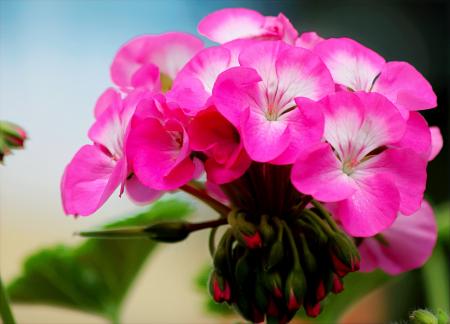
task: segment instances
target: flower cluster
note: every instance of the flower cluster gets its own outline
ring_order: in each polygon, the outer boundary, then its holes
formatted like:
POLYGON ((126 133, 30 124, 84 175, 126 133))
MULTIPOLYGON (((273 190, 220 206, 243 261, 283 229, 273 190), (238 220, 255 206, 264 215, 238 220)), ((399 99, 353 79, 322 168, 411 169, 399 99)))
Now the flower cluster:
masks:
POLYGON ((431 253, 436 239, 436 227, 432 210, 423 198, 426 182, 426 164, 436 156, 442 145, 442 138, 437 127, 430 127, 418 111, 437 107, 436 97, 429 83, 414 67, 405 62, 388 62, 376 52, 349 38, 323 38, 313 32, 299 34, 283 14, 267 17, 249 9, 223 9, 208 15, 199 23, 198 32, 220 45, 204 48, 202 41, 191 35, 178 32, 136 37, 121 47, 111 64, 111 78, 115 85, 100 96, 94 108, 95 121, 87 134, 92 143, 82 147, 66 168, 61 183, 63 206, 67 214, 90 215, 103 205, 118 187, 137 203, 149 203, 165 193, 180 189, 195 195, 217 210, 230 226, 221 239, 214 253, 214 269, 210 281, 211 294, 216 301, 233 303, 245 318, 255 322, 274 317, 280 322, 287 322, 303 304, 309 316, 318 316, 321 302, 330 291, 337 293, 343 289, 342 277, 349 272, 358 270, 369 271, 378 267, 393 275, 422 265, 431 253))

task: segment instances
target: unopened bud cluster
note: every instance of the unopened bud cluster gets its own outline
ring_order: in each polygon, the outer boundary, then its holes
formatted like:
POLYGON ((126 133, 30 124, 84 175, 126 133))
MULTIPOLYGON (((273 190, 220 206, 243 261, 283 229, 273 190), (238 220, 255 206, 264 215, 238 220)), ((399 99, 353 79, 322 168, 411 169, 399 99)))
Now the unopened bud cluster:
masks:
POLYGON ((323 214, 327 211, 313 208, 303 209, 295 209, 285 216, 254 215, 242 210, 234 209, 228 214, 228 222, 230 226, 221 237, 214 254, 214 268, 210 276, 209 285, 211 295, 216 302, 225 302, 231 305, 246 319, 253 322, 270 322, 287 323, 303 305, 307 316, 316 317, 321 311, 321 303, 329 293, 340 293, 344 288, 342 279, 347 273, 359 270, 359 253, 352 240, 338 228, 331 218, 323 214))

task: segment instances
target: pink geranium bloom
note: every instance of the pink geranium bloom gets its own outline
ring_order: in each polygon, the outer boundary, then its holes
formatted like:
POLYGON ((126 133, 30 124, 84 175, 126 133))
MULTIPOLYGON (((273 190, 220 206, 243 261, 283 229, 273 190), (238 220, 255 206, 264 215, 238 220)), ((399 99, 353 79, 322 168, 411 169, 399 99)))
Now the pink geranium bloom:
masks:
POLYGON ((298 33, 287 18, 281 13, 277 16, 265 16, 254 10, 243 8, 226 8, 214 12, 208 15, 201 20, 198 26, 198 32, 209 39, 218 43, 225 43, 235 39, 250 39, 273 40, 282 40, 287 43, 293 45, 297 39, 298 33))
POLYGON ((172 88, 167 94, 167 99, 178 103, 186 113, 193 116, 199 111, 210 106, 209 100, 212 94, 212 89, 218 75, 231 67, 239 65, 238 57, 242 49, 249 41, 241 40, 236 40, 220 46, 216 46, 204 49, 195 55, 182 69, 177 75, 172 88))
POLYGON ((296 46, 301 47, 312 50, 315 46, 324 40, 324 39, 315 32, 303 32, 297 39, 295 43, 296 46))
POLYGON ((66 168, 61 183, 61 188, 64 213, 85 216, 93 213, 100 208, 116 189, 120 185, 124 186, 129 197, 137 203, 147 203, 159 197, 161 192, 143 186, 134 176, 129 176, 131 172, 125 156, 123 144, 126 140, 126 134, 130 118, 134 111, 136 98, 143 94, 132 94, 126 100, 121 99, 119 94, 114 89, 109 89, 102 94, 95 107, 94 111, 97 119, 90 129, 88 134, 93 144, 83 146, 75 155, 66 168))
POLYGON ((218 110, 226 118, 239 130, 246 151, 253 160, 260 162, 271 162, 281 164, 288 164, 294 162, 301 150, 319 141, 322 135, 322 117, 318 110, 306 103, 298 108, 293 98, 302 97, 317 100, 334 91, 334 84, 328 71, 320 59, 311 52, 305 49, 290 46, 280 41, 266 41, 256 43, 244 49, 239 56, 240 66, 232 68, 222 73, 218 78, 213 89, 213 101, 218 110))
POLYGON ((251 161, 244 149, 238 133, 234 126, 230 123, 215 109, 212 107, 198 113, 191 122, 189 129, 189 133, 191 148, 195 151, 203 152, 207 157, 205 164, 205 170, 209 181, 218 184, 226 183, 234 180, 243 175, 250 165, 251 161))
POLYGON ((120 48, 113 61, 111 68, 111 77, 114 83, 124 91, 129 91, 133 89, 143 87, 153 92, 159 92, 161 89, 161 82, 166 81, 161 79, 161 75, 165 78, 173 80, 184 64, 203 48, 203 44, 199 39, 192 35, 179 32, 170 32, 165 34, 155 35, 145 35, 134 38, 120 48))
POLYGON ((379 268, 392 275, 396 275, 400 273, 421 267, 428 259, 431 255, 437 239, 437 227, 432 208, 426 201, 423 201, 420 209, 410 216, 399 214, 396 220, 391 227, 381 233, 381 237, 373 237, 365 238, 358 248, 361 256, 360 270, 364 272, 369 272, 379 268))
POLYGON ((333 202, 334 216, 339 220, 346 231, 352 235, 364 237, 371 236, 389 227, 395 219, 399 210, 408 215, 413 213, 420 207, 425 187, 427 157, 420 155, 411 149, 392 146, 400 140, 405 132, 406 122, 392 103, 384 97, 375 93, 364 93, 338 92, 325 98, 319 102, 325 116, 324 143, 299 158, 292 169, 292 182, 299 191, 325 202, 333 202))
POLYGON ((317 44, 314 48, 314 52, 320 56, 330 71, 336 83, 344 89, 349 89, 356 91, 377 92, 382 94, 394 103, 406 119, 410 111, 420 110, 433 108, 437 106, 436 96, 431 86, 425 78, 411 65, 405 62, 386 62, 379 54, 351 39, 347 38, 331 38, 317 44))
POLYGON ((189 140, 186 129, 188 119, 176 104, 167 103, 163 95, 157 95, 149 99, 140 102, 132 119, 126 149, 127 155, 137 178, 146 186, 159 190, 172 190, 178 188, 192 179, 195 175, 196 167, 190 156, 189 140))

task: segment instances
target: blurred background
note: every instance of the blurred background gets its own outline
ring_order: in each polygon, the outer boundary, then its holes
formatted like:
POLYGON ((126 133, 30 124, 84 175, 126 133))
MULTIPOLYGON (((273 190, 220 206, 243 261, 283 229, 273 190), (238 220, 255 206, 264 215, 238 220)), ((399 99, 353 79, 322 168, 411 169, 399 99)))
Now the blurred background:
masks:
MULTIPOLYGON (((428 197, 435 207, 449 199, 448 121, 449 93, 449 5, 447 1, 245 1, 155 0, 149 1, 47 0, 0 0, 0 119, 18 123, 26 129, 30 138, 25 149, 7 157, 5 166, 0 166, 0 271, 6 283, 20 271, 22 260, 37 248, 60 242, 72 244, 81 241, 71 234, 140 209, 126 200, 114 197, 92 217, 75 219, 64 216, 60 203, 59 182, 64 168, 79 147, 88 142, 86 133, 93 120, 92 108, 99 94, 110 85, 109 66, 116 51, 124 42, 137 35, 170 31, 183 31, 195 34, 198 21, 212 11, 226 7, 245 7, 259 10, 267 16, 284 12, 300 32, 316 31, 323 37, 351 37, 373 49, 389 60, 409 61, 429 80, 438 96, 438 108, 423 113, 431 125, 438 125, 443 133, 445 144, 442 152, 429 166, 428 197)), ((192 235, 186 242, 159 249, 143 270, 126 301, 123 317, 124 323, 216 323, 229 321, 205 313, 202 308, 202 296, 193 289, 193 280, 201 266, 209 261, 206 243, 207 233, 192 235)), ((405 318, 408 311, 423 306, 423 299, 412 291, 409 298, 401 298, 393 312, 385 298, 402 287, 404 296, 419 276, 413 272, 397 282, 391 290, 378 292, 352 317, 354 322, 363 322, 363 318, 405 318)), ((13 306, 18 323, 104 323, 103 318, 45 306, 21 306, 13 306)), ((195 218, 207 218, 213 215, 211 211, 199 205, 195 218)))

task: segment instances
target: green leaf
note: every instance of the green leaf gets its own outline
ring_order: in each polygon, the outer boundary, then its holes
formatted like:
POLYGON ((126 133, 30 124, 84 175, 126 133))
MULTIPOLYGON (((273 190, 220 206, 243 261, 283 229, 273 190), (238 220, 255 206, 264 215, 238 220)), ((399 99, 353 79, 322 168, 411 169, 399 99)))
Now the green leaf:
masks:
MULTIPOLYGON (((10 284, 8 290, 12 302, 51 304, 75 309, 97 314, 117 322, 119 317, 122 303, 130 287, 148 256, 153 252, 158 243, 145 239, 137 239, 133 240, 115 239, 102 240, 96 239, 89 239, 77 246, 58 245, 41 250, 33 254, 25 261, 22 274, 10 284)), ((165 220, 178 220, 188 215, 192 210, 191 205, 185 202, 174 200, 158 201, 147 211, 131 218, 123 219, 107 225, 103 228, 147 225, 154 222, 165 220)))

